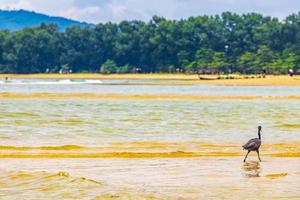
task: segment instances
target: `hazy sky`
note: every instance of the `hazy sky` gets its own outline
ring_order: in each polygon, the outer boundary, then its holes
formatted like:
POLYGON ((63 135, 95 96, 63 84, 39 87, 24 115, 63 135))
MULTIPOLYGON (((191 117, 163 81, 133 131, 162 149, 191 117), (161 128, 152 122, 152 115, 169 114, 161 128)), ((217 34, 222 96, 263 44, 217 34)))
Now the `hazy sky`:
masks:
POLYGON ((230 11, 238 13, 258 12, 267 15, 273 16, 282 19, 292 13, 298 13, 300 10, 300 0, 0 0, 0 9, 23 9, 30 10, 56 16, 61 16, 78 20, 90 22, 94 23, 111 21, 116 22, 133 19, 149 20, 154 15, 163 16, 170 19, 177 19, 206 14, 219 14, 225 11, 230 11))

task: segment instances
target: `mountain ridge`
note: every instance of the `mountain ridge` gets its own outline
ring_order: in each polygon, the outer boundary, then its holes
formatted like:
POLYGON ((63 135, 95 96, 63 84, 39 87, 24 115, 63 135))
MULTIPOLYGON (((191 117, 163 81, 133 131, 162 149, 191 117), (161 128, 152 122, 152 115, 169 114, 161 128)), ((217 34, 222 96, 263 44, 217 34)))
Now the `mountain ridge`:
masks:
POLYGON ((4 30, 13 31, 17 31, 26 28, 30 28, 38 26, 43 23, 48 24, 53 23, 57 24, 60 30, 64 30, 69 27, 74 26, 86 27, 93 26, 93 24, 85 23, 87 22, 82 22, 62 17, 52 16, 50 16, 45 14, 39 13, 33 11, 29 11, 21 9, 22 10, 0 10, 0 29, 4 30))

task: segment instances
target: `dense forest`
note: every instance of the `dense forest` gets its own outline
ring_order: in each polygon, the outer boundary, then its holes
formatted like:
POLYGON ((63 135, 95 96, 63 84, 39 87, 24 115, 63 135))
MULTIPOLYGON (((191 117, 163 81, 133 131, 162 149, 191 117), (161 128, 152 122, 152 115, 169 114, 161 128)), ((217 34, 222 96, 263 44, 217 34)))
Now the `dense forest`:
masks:
POLYGON ((192 17, 180 20, 168 20, 162 17, 154 16, 149 22, 137 21, 124 21, 117 24, 113 23, 98 24, 94 27, 83 28, 75 26, 60 32, 56 24, 43 24, 35 28, 27 28, 16 32, 0 31, 0 73, 38 73, 66 71, 79 72, 126 73, 137 72, 146 73, 175 72, 181 71, 187 73, 194 73, 199 70, 208 73, 222 72, 227 73, 260 73, 263 69, 270 73, 286 73, 289 68, 293 68, 300 73, 300 13, 291 15, 281 21, 275 18, 267 17, 254 13, 239 15, 225 11, 222 15, 192 17))

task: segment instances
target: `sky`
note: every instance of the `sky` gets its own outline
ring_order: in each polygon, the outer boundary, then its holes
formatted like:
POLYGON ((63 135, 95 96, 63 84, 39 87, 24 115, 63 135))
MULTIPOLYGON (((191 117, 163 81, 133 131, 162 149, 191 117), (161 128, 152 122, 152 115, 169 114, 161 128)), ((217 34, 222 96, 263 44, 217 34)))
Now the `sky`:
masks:
POLYGON ((135 19, 147 21, 150 20, 153 15, 163 16, 169 19, 177 19, 186 18, 191 16, 220 14, 225 11, 229 11, 241 14, 243 13, 256 12, 260 13, 264 15, 276 17, 280 19, 283 19, 291 13, 298 13, 300 10, 300 0, 55 0, 0 0, 0 9, 23 9, 46 14, 53 16, 59 16, 92 23, 106 22, 110 21, 115 22, 119 22, 123 20, 131 20, 135 19))

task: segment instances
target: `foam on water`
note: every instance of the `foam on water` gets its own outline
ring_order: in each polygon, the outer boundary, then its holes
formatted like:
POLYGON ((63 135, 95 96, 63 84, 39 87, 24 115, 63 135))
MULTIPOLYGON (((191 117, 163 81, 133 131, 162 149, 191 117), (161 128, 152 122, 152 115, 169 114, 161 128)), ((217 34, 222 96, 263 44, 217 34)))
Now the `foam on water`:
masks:
POLYGON ((0 81, 0 84, 11 85, 68 85, 73 84, 71 85, 78 84, 100 84, 104 83, 100 80, 77 80, 67 79, 49 80, 45 80, 41 81, 37 79, 36 80, 16 79, 12 79, 14 80, 9 80, 5 81, 5 80, 0 81))
POLYGON ((144 94, 153 95, 168 95, 172 94, 178 95, 182 94, 183 95, 216 96, 218 95, 223 96, 300 96, 300 86, 235 86, 233 85, 229 86, 219 85, 221 86, 211 85, 201 85, 197 84, 187 85, 183 84, 167 85, 161 84, 161 80, 119 79, 106 79, 103 76, 102 79, 94 79, 90 78, 82 79, 72 79, 68 78, 64 79, 52 78, 46 79, 22 79, 14 78, 4 83, 4 79, 0 80, 0 92, 21 93, 80 93, 107 94, 123 94, 146 95, 144 94), (61 87, 64 85, 68 85, 70 87, 61 87), (150 85, 155 83, 157 85, 150 85))

